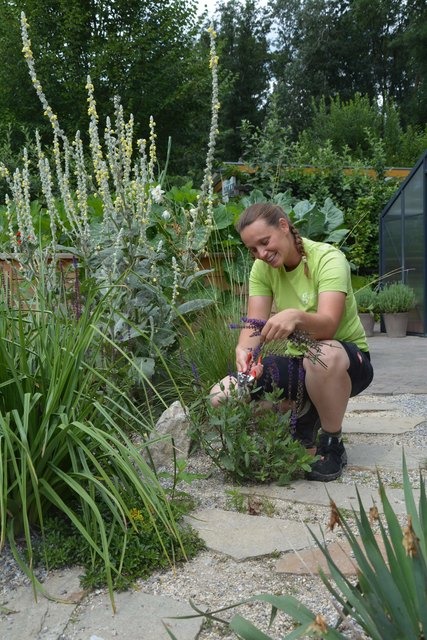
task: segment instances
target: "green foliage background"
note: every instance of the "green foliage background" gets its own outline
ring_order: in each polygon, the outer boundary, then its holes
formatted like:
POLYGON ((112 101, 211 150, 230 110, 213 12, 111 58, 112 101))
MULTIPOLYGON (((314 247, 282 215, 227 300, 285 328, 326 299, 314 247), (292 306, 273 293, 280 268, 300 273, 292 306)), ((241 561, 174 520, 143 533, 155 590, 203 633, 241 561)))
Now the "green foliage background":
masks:
MULTIPOLYGON (((384 142, 386 165, 412 165, 427 145, 427 66, 425 52, 427 37, 427 5, 421 0, 380 0, 374 3, 359 0, 349 3, 344 0, 277 0, 266 8, 254 0, 222 0, 212 19, 217 32, 220 61, 220 137, 216 155, 222 161, 237 161, 243 152, 241 128, 242 119, 261 127, 273 104, 280 123, 294 142, 303 136, 305 149, 313 151, 329 139, 335 152, 348 148, 354 159, 374 160, 365 132, 384 142)), ((36 127, 46 134, 48 130, 30 81, 21 51, 18 15, 24 10, 30 23, 40 79, 53 108, 68 133, 87 129, 85 82, 89 72, 96 88, 96 97, 101 118, 110 113, 113 96, 120 95, 126 112, 133 112, 142 125, 137 135, 146 135, 144 128, 151 114, 156 118, 160 149, 166 150, 168 137, 172 137, 171 173, 200 176, 210 117, 210 85, 207 65, 209 41, 205 31, 209 16, 198 17, 196 0, 123 0, 102 3, 97 0, 25 0, 21 2, 0 0, 0 131, 4 136, 11 126, 13 151, 16 155, 25 140, 25 129, 36 127)), ((7 155, 7 148, 0 145, 0 156, 7 155)))

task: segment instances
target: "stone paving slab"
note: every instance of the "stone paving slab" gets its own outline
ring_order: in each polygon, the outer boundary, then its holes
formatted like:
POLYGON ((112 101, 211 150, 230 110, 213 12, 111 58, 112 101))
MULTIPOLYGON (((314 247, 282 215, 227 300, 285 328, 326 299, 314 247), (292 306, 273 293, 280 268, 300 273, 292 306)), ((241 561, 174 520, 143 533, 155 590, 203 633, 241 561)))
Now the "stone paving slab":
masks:
POLYGON ((427 417, 421 416, 402 416, 396 412, 385 414, 385 412, 380 412, 376 413, 370 413, 367 415, 354 415, 348 414, 344 417, 343 424, 343 433, 362 433, 385 434, 401 434, 415 429, 416 426, 426 421, 427 417))
POLYGON ((350 398, 348 404, 347 408, 347 412, 355 413, 378 412, 392 412, 399 411, 398 407, 394 404, 390 402, 379 402, 375 399, 369 400, 361 396, 357 396, 353 398, 350 398))
POLYGON ((398 373, 394 375, 390 374, 384 378, 381 384, 378 385, 376 389, 371 389, 371 385, 366 392, 373 393, 380 396, 388 396, 386 395, 398 396, 404 394, 426 395, 427 393, 426 382, 421 378, 414 380, 410 383, 402 384, 402 373, 398 373))
POLYGON ((191 615, 195 613, 188 603, 181 602, 168 597, 151 595, 136 591, 128 591, 115 594, 117 612, 113 614, 108 594, 97 596, 67 628, 62 640, 110 640, 171 640, 164 626, 163 621, 174 634, 178 640, 195 640, 200 632, 202 622, 201 618, 182 620, 167 619, 169 617, 191 615))
MULTIPOLYGON (((195 513, 186 520, 199 534, 204 541, 208 548, 228 555, 238 561, 268 555, 276 551, 285 551, 313 546, 314 541, 305 524, 294 521, 250 515, 217 509, 206 509, 195 513)), ((321 530, 319 526, 313 524, 313 530, 316 535, 321 535, 321 530)))
POLYGON ((82 570, 77 567, 56 572, 46 579, 44 586, 50 595, 62 600, 70 600, 68 604, 52 601, 39 594, 36 601, 31 586, 21 587, 8 593, 6 597, 1 599, 0 604, 10 612, 0 616, 0 639, 5 640, 57 640, 61 637, 64 630, 75 610, 76 604, 85 594, 79 584, 79 576, 82 570))
POLYGON ((425 374, 427 355, 427 341, 425 337, 415 336, 407 336, 403 338, 389 338, 384 334, 377 333, 371 338, 367 338, 374 370, 374 378, 372 383, 362 394, 392 395, 409 394, 427 394, 427 378, 425 374))
POLYGON ((426 467, 427 461, 427 450, 418 449, 413 447, 405 447, 392 445, 356 444, 346 443, 345 446, 347 452, 349 468, 370 469, 375 470, 376 468, 393 469, 402 470, 402 455, 404 450, 406 462, 408 469, 417 469, 421 467, 426 467))
MULTIPOLYGON (((256 495, 260 497, 266 497, 272 500, 280 500, 311 505, 329 506, 330 498, 334 500, 338 507, 344 509, 359 509, 355 485, 347 485, 337 482, 324 483, 312 481, 299 480, 287 487, 283 487, 276 485, 261 485, 254 487, 242 487, 238 490, 244 495, 256 495)), ((358 489, 364 509, 368 512, 374 501, 380 512, 382 507, 377 489, 359 485, 358 489)), ((406 514, 403 489, 387 489, 387 495, 390 503, 396 514, 406 514)), ((415 500, 419 500, 419 490, 413 490, 415 500)))
MULTIPOLYGON (((325 556, 317 546, 316 548, 287 553, 277 561, 275 569, 277 573, 304 575, 318 574, 320 567, 326 575, 330 575, 329 568, 325 556)), ((327 548, 339 570, 346 576, 356 575, 357 571, 357 564, 352 555, 351 546, 347 540, 327 544, 327 548)), ((375 536, 383 557, 386 557, 385 548, 381 536, 375 536)), ((359 544, 363 546, 359 537, 358 539, 359 544)))

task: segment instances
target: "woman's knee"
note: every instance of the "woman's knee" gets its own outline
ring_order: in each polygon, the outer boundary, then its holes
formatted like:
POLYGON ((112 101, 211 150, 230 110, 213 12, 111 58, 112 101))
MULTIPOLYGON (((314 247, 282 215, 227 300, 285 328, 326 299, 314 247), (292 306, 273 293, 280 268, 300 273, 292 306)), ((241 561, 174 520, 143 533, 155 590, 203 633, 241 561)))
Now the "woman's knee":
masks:
POLYGON ((221 389, 219 384, 216 384, 210 391, 209 396, 209 400, 212 406, 214 407, 218 407, 221 401, 227 395, 221 389))
POLYGON ((316 354, 316 358, 304 358, 304 367, 307 373, 329 376, 330 374, 345 373, 350 365, 348 355, 347 353, 340 343, 336 341, 329 341, 331 342, 320 343, 320 350, 318 354, 316 354))
POLYGON ((210 391, 209 395, 209 399, 213 407, 218 407, 223 400, 229 396, 230 392, 230 387, 238 382, 233 378, 228 376, 222 380, 218 383, 214 385, 210 391))

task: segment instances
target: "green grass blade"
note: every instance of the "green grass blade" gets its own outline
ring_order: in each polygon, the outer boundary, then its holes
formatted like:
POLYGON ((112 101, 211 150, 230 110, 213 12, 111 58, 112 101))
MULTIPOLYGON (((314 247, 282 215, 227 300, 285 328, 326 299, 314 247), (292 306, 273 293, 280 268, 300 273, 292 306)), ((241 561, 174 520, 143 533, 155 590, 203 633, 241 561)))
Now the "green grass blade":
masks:
POLYGON ((115 612, 115 608, 112 577, 112 566, 110 558, 106 532, 104 522, 99 510, 95 502, 86 490, 68 474, 56 468, 56 472, 65 484, 73 490, 74 494, 88 504, 97 524, 97 529, 101 539, 101 547, 99 547, 88 531, 84 527, 72 510, 66 504, 54 489, 41 480, 41 489, 60 510, 70 519, 86 540, 103 561, 105 569, 108 588, 111 604, 115 612))

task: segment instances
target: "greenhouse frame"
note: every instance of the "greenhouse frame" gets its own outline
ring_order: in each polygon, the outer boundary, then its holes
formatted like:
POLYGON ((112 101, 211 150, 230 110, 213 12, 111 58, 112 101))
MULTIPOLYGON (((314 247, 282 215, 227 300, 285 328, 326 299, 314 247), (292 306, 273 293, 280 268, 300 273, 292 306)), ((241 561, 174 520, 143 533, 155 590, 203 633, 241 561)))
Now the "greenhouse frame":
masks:
POLYGON ((408 327, 408 333, 418 335, 427 336, 427 311, 426 307, 427 293, 427 150, 416 164, 406 179, 387 204, 381 213, 380 222, 380 269, 381 283, 394 282, 404 282, 415 290, 417 305, 410 313, 408 327))

